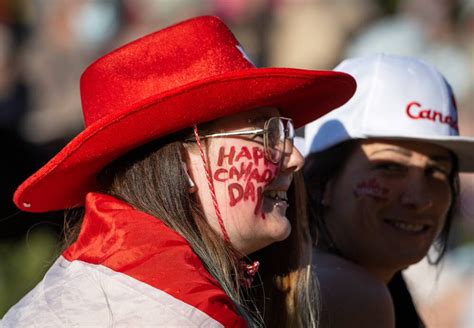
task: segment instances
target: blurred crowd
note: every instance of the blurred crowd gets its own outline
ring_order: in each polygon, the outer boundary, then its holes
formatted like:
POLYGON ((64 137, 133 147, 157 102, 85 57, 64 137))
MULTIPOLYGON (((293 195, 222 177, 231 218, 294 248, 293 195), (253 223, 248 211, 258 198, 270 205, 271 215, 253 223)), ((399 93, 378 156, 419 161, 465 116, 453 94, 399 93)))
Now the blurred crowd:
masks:
MULTIPOLYGON (((0 315, 41 277, 50 255, 56 250, 54 241, 59 239, 63 222, 59 213, 55 220, 43 221, 42 215, 28 215, 17 211, 11 201, 13 191, 18 184, 54 154, 83 128, 80 106, 79 85, 80 74, 90 62, 111 49, 140 36, 189 17, 205 14, 218 15, 229 25, 257 66, 284 66, 312 69, 331 69, 344 58, 378 52, 415 56, 435 65, 448 79, 454 89, 462 124, 460 128, 461 134, 474 136, 474 0, 0 0, 0 134, 4 151, 1 157, 0 212, 0 256, 4 264, 0 264, 0 315), (31 258, 35 265, 15 262, 9 258, 20 250, 32 253, 31 258), (43 237, 35 239, 24 235, 37 231, 43 237), (10 266, 18 270, 27 270, 28 274, 21 275, 10 266), (18 285, 5 283, 18 280, 18 285)), ((463 265, 462 275, 470 288, 459 288, 466 300, 473 288, 474 262, 474 182, 473 175, 463 175, 460 211, 454 229, 451 248, 453 256, 443 270, 448 271, 463 265)), ((419 300, 427 317, 439 308, 444 309, 430 293, 419 292, 419 300)), ((440 327, 453 324, 460 326, 467 314, 450 314, 454 319, 445 318, 439 313, 432 318, 440 327)), ((412 284, 422 284, 419 271, 412 274, 412 284)), ((468 302, 452 311, 462 311, 468 302)))

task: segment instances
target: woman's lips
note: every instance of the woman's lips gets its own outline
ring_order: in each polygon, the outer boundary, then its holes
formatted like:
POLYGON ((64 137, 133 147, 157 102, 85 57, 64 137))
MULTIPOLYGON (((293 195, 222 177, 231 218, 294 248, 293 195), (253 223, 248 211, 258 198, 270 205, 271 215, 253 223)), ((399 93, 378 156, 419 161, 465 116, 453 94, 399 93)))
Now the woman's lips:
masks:
POLYGON ((277 200, 283 200, 287 201, 287 192, 282 190, 278 191, 279 190, 268 190, 264 192, 264 196, 270 198, 277 200))
POLYGON ((383 221, 392 227, 400 231, 402 231, 410 233, 421 233, 426 231, 430 229, 431 225, 429 224, 422 223, 418 222, 412 222, 400 220, 392 219, 386 219, 383 221))
POLYGON ((274 207, 275 206, 280 206, 289 207, 288 203, 287 192, 286 190, 267 190, 264 192, 264 196, 266 200, 272 202, 274 207))

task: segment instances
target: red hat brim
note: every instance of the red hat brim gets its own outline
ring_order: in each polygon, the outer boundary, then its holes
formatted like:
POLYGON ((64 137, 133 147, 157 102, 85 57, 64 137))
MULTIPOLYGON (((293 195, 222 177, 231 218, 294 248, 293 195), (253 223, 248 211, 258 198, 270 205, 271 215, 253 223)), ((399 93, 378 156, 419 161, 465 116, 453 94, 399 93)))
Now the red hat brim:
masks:
POLYGON ((258 107, 273 106, 280 109, 281 115, 292 118, 297 128, 344 104, 355 93, 356 83, 352 77, 344 73, 329 71, 318 71, 282 68, 254 68, 241 71, 228 73, 191 83, 147 99, 121 111, 110 114, 93 123, 72 140, 54 157, 20 186, 15 192, 14 201, 21 210, 33 212, 43 212, 82 206, 86 193, 96 189, 96 174, 106 165, 132 149, 151 141, 191 126, 258 107))

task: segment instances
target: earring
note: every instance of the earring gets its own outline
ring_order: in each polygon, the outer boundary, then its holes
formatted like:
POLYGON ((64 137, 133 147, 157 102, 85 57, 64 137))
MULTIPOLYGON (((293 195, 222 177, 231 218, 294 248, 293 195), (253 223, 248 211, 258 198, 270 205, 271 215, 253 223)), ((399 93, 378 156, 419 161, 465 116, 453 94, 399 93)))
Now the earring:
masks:
POLYGON ((187 178, 188 182, 188 193, 194 193, 197 189, 197 188, 194 182, 188 172, 187 166, 186 163, 182 162, 181 162, 183 169, 184 172, 187 178))

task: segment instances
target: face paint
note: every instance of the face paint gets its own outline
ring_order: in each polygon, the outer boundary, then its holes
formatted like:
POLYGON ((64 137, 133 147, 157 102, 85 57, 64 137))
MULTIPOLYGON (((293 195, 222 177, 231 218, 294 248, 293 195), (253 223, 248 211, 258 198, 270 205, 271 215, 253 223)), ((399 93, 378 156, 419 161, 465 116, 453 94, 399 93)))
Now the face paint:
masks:
POLYGON ((258 147, 252 147, 251 152, 247 146, 243 146, 236 156, 236 150, 234 146, 231 146, 226 152, 226 147, 221 146, 219 150, 219 154, 218 161, 217 165, 220 167, 224 164, 224 160, 227 159, 228 165, 233 165, 234 159, 239 162, 243 157, 249 160, 253 160, 254 165, 259 165, 261 159, 267 165, 271 163, 265 157, 262 148, 258 147))
MULTIPOLYGON (((259 214, 263 198, 263 186, 271 182, 275 177, 277 169, 276 165, 265 159, 263 150, 259 147, 249 147, 243 146, 238 149, 234 146, 228 147, 220 146, 217 164, 218 168, 214 171, 213 178, 218 183, 228 183, 227 188, 229 204, 232 208, 242 202, 250 201, 255 203, 254 213, 259 214)), ((266 218, 262 212, 262 218, 266 218)))
POLYGON ((371 178, 373 179, 366 180, 358 183, 354 188, 353 192, 356 198, 360 198, 366 196, 370 197, 377 201, 388 201, 389 189, 381 185, 376 178, 371 178))
MULTIPOLYGON (((261 208, 263 200, 263 189, 262 187, 258 187, 257 190, 257 202, 254 210, 254 214, 258 214, 260 208, 261 208)), ((265 219, 265 214, 262 210, 261 215, 262 219, 266 220, 265 219)))

